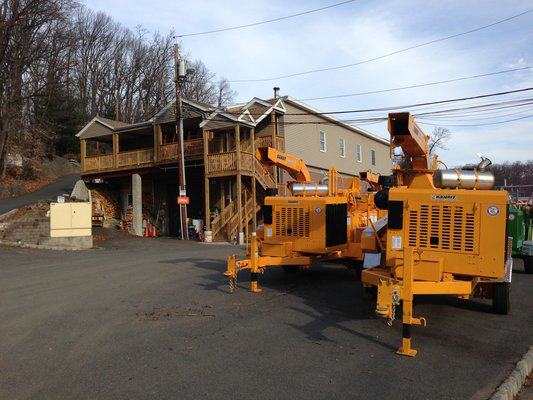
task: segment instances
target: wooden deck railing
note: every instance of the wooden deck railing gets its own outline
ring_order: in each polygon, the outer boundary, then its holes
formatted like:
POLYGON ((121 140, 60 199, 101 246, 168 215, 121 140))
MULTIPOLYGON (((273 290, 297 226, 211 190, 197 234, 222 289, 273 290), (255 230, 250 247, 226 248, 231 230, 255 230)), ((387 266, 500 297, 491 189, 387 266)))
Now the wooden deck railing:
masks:
MULTIPOLYGON (((237 170, 237 156, 235 150, 230 152, 216 153, 207 155, 207 172, 210 173, 229 172, 237 170)), ((250 153, 241 152, 241 169, 247 171, 252 171, 253 163, 254 156, 250 153)))
POLYGON ((113 168, 113 154, 85 157, 84 162, 84 166, 83 171, 93 171, 104 170, 113 168))
POLYGON ((237 166, 236 159, 236 152, 232 151, 234 152, 229 152, 210 154, 207 155, 207 169, 208 173, 214 173, 219 172, 232 171, 236 170, 237 166))
MULTIPOLYGON (((98 156, 85 157, 84 162, 83 172, 90 172, 103 170, 118 169, 132 166, 152 164, 154 161, 154 152, 153 148, 145 148, 143 149, 119 152, 116 158, 116 164, 115 166, 113 154, 102 155, 98 156)), ((184 146, 185 157, 203 157, 203 139, 193 139, 185 141, 184 146)), ((178 150, 177 143, 168 144, 160 145, 159 150, 159 161, 178 160, 178 150)))
POLYGON ((270 136, 264 136, 256 137, 255 140, 255 147, 274 147, 279 150, 284 151, 285 145, 285 139, 284 137, 276 136, 275 141, 275 146, 272 145, 272 136, 268 135, 270 136))
MULTIPOLYGON (((184 141, 184 151, 185 157, 196 157, 203 156, 203 139, 193 139, 184 141)), ((177 143, 170 143, 168 144, 163 144, 159 146, 159 161, 174 160, 178 160, 178 147, 177 143)))
POLYGON ((261 136, 255 138, 255 146, 256 148, 261 147, 272 147, 272 137, 270 136, 261 136))
POLYGON ((194 139, 186 140, 184 143, 184 149, 185 157, 188 157, 203 156, 203 139, 201 138, 199 139, 194 139))
POLYGON ((117 167, 133 166, 147 164, 153 162, 153 148, 148 148, 144 149, 134 150, 123 152, 119 152, 117 155, 117 167))
POLYGON ((178 153, 178 147, 177 143, 172 143, 168 144, 163 144, 159 146, 159 154, 158 156, 161 161, 168 160, 173 160, 177 159, 178 153))

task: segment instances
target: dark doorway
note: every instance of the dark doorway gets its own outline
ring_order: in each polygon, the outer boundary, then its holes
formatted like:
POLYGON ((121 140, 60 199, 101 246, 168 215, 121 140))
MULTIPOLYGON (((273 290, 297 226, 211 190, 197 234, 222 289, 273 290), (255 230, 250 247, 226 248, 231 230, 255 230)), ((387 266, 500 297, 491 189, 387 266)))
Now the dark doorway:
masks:
POLYGON ((176 184, 167 184, 167 202, 168 206, 169 218, 169 236, 179 236, 180 232, 180 220, 179 207, 177 203, 178 190, 178 186, 176 182, 176 184))
POLYGON ((187 208, 187 217, 193 219, 204 219, 205 210, 204 197, 204 170, 203 165, 195 165, 186 165, 187 192, 190 202, 187 208))

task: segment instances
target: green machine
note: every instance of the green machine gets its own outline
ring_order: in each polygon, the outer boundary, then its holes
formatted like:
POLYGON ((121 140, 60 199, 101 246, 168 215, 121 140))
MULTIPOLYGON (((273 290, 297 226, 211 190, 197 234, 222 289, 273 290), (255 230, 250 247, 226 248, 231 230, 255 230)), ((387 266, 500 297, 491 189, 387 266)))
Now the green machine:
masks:
POLYGON ((529 207, 524 207, 510 206, 509 210, 507 230, 507 234, 513 238, 512 245, 512 257, 523 259, 525 272, 528 274, 533 274, 533 252, 532 229, 532 224, 533 210, 529 207))

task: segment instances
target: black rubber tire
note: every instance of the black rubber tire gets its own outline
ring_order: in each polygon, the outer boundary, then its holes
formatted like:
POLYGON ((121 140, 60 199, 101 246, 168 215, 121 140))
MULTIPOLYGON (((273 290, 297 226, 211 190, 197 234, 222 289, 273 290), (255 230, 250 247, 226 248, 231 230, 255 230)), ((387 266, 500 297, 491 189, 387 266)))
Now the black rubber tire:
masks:
POLYGON ((373 286, 369 287, 364 287, 364 297, 368 300, 369 300, 373 301, 377 299, 377 286, 373 286))
POLYGON ((498 314, 505 315, 509 313, 510 309, 510 283, 506 282, 493 283, 493 313, 498 314))
POLYGON ((294 274, 298 272, 299 266, 282 266, 282 269, 285 273, 290 274, 294 274))
POLYGON ((524 256, 523 259, 524 269, 526 274, 533 274, 533 256, 524 256))
POLYGON ((363 270, 363 261, 357 260, 352 260, 345 266, 349 269, 355 271, 355 277, 356 281, 360 281, 361 279, 361 274, 363 270))

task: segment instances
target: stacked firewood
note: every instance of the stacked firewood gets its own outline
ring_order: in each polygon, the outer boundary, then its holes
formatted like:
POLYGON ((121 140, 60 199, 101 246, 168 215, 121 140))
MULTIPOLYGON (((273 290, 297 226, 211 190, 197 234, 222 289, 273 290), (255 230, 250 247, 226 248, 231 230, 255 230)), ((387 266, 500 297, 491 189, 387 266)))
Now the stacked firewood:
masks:
POLYGON ((102 214, 107 219, 111 218, 116 219, 120 218, 121 210, 117 193, 105 188, 96 188, 91 190, 92 206, 93 210, 93 214, 102 214))
POLYGON ((129 205, 126 209, 126 211, 124 217, 124 228, 128 231, 132 231, 133 229, 133 209, 132 205, 129 205))

